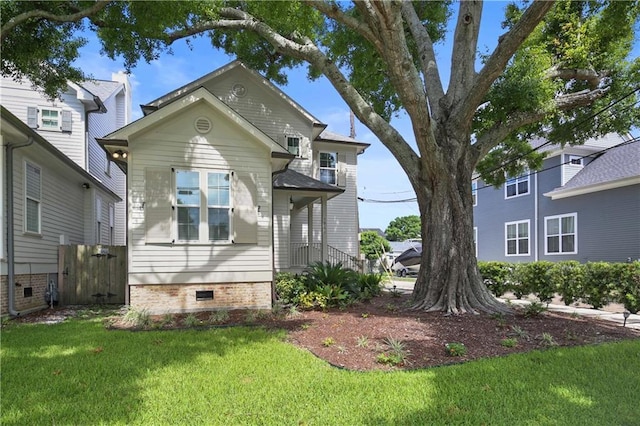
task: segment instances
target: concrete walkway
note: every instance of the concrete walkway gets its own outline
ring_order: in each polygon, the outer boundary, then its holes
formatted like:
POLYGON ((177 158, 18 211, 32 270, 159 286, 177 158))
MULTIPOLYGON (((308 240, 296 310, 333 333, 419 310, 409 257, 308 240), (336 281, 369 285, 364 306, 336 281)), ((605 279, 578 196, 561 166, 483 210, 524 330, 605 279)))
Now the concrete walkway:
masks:
MULTIPOLYGON (((611 322, 619 324, 621 327, 624 323, 624 317, 623 312, 611 312, 589 308, 569 306, 556 304, 549 304, 547 308, 551 311, 568 313, 570 314, 574 313, 583 317, 588 317, 611 322)), ((385 284, 385 290, 390 291, 394 290, 404 294, 409 294, 413 291, 414 281, 394 280, 390 283, 385 284)), ((630 314, 626 321, 626 327, 640 330, 640 314, 630 314)), ((509 299, 512 304, 523 305, 532 303, 526 300, 509 299)), ((501 299, 504 303, 508 299, 501 299)))

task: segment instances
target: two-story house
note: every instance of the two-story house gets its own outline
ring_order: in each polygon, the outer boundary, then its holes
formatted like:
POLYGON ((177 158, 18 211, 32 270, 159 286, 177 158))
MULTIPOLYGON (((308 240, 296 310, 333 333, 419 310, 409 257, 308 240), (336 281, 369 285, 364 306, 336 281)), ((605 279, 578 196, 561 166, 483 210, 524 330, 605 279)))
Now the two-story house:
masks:
POLYGON ((80 84, 69 83, 66 91, 55 99, 49 99, 27 82, 2 78, 0 85, 0 102, 2 106, 2 181, 2 242, 0 248, 2 287, 2 313, 9 311, 15 312, 43 307, 45 287, 50 283, 57 284, 58 272, 58 246, 70 244, 91 244, 124 245, 126 241, 125 173, 110 160, 95 138, 128 123, 131 116, 131 93, 127 76, 120 73, 113 75, 113 81, 87 81, 80 84))
POLYGON ((540 171, 509 179, 501 188, 486 187, 481 180, 474 182, 474 220, 477 256, 479 260, 495 260, 515 262, 576 260, 581 262, 594 261, 622 262, 640 258, 640 144, 637 139, 610 133, 603 138, 589 140, 581 146, 546 146, 544 139, 532 142, 533 147, 541 147, 548 154, 540 171))
POLYGON ((275 271, 300 271, 312 261, 341 261, 345 263, 359 255, 356 171, 357 157, 369 145, 326 130, 326 126, 270 82, 237 60, 143 106, 144 118, 107 135, 99 141, 108 151, 119 156, 119 162, 128 173, 128 281, 131 306, 157 313, 239 308, 270 308, 273 299, 272 285, 275 271))

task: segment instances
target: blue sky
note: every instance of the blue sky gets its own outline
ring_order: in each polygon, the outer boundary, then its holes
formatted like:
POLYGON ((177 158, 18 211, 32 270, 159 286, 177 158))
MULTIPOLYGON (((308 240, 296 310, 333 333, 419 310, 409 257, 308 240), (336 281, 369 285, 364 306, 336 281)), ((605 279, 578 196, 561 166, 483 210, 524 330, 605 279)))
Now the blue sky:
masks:
MULTIPOLYGON (((192 40, 193 50, 189 49, 184 41, 178 41, 172 46, 173 54, 164 54, 150 63, 142 62, 132 69, 130 77, 133 95, 133 119, 141 117, 139 105, 149 102, 230 62, 234 58, 212 48, 205 36, 192 40)), ((358 197, 373 200, 399 200, 415 197, 414 193, 405 174, 391 154, 364 125, 356 121, 356 139, 372 144, 358 159, 358 197)), ((349 135, 349 108, 328 81, 323 78, 313 81, 307 81, 305 67, 287 71, 289 83, 279 88, 319 119, 328 125, 328 130, 349 135)), ((385 204, 365 202, 359 202, 360 227, 385 229, 390 221, 400 216, 420 215, 416 202, 405 202, 385 204)), ((77 63, 85 72, 98 79, 111 79, 111 73, 124 69, 121 61, 112 61, 100 54, 100 45, 92 35, 88 35, 89 42, 81 51, 81 56, 77 63)), ((502 30, 500 26, 506 1, 487 1, 484 7, 478 50, 483 53, 493 49, 502 30)), ((452 19, 446 42, 435 46, 443 84, 448 83, 452 32, 456 20, 452 19)), ((402 115, 391 122, 409 143, 413 143, 414 139, 409 120, 402 115)))

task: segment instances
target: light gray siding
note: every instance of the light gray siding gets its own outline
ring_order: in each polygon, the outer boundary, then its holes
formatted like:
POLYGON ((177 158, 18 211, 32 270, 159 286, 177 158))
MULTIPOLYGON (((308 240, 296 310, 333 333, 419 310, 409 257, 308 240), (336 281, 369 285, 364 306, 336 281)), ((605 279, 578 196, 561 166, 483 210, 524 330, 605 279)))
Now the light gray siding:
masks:
POLYGON ((71 112, 72 128, 71 132, 54 131, 35 129, 38 133, 80 166, 86 169, 85 143, 84 130, 84 105, 77 99, 75 91, 70 90, 62 94, 61 99, 49 100, 40 92, 33 89, 29 82, 17 82, 11 79, 2 77, 1 82, 2 89, 0 103, 23 122, 27 123, 27 107, 38 107, 39 111, 43 107, 55 108, 71 112))
POLYGON ((130 140, 129 175, 129 284, 180 284, 204 282, 216 283, 266 281, 272 281, 272 193, 270 153, 251 136, 217 110, 205 104, 197 104, 164 120, 157 126, 130 140), (145 169, 159 167, 207 170, 217 169, 249 174, 256 177, 258 217, 258 244, 213 243, 173 244, 149 244, 145 242, 145 169), (194 129, 194 119, 202 116, 209 118, 213 125, 213 130, 204 136, 194 129))
POLYGON ((287 193, 280 191, 274 191, 273 198, 273 228, 274 236, 273 240, 274 248, 274 265, 276 270, 281 270, 289 268, 290 262, 290 251, 289 240, 291 217, 290 219, 289 201, 287 193))

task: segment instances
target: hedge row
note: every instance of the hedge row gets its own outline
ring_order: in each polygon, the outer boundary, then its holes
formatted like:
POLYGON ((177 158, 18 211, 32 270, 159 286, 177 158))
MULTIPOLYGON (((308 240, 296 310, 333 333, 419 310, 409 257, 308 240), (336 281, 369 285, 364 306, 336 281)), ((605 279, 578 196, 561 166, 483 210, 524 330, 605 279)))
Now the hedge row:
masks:
POLYGON ((542 302, 549 303, 555 294, 559 294, 566 305, 579 301, 590 305, 597 309, 610 303, 621 303, 632 313, 640 312, 640 261, 624 263, 591 262, 583 264, 576 261, 555 262, 541 261, 529 263, 486 262, 477 262, 487 288, 498 298, 508 292, 513 292, 518 299, 525 295, 533 294, 542 302))

